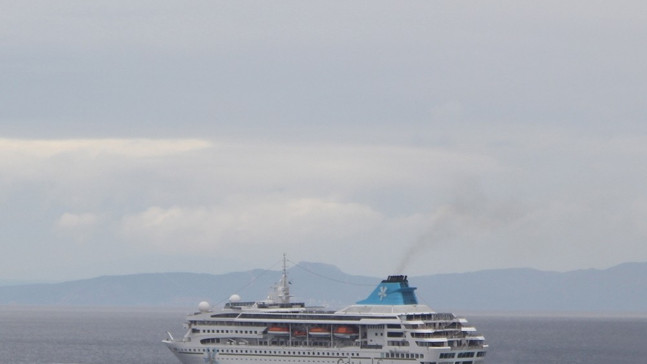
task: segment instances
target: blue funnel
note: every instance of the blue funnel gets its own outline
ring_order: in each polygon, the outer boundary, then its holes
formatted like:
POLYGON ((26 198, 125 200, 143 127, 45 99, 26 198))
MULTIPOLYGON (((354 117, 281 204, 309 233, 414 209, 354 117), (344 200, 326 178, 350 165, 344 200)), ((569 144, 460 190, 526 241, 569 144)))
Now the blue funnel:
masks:
POLYGON ((385 281, 384 279, 366 299, 356 302, 356 304, 365 305, 410 305, 418 303, 415 293, 415 287, 409 287, 407 277, 402 275, 397 275, 395 276, 389 276, 385 281))

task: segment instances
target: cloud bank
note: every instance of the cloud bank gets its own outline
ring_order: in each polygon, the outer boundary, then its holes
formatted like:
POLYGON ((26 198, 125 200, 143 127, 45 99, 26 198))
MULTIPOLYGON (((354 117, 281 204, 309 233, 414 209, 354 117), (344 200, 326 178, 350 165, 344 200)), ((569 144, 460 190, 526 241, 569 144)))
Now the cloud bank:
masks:
MULTIPOLYGON (((30 141, 3 139, 0 146, 4 168, 1 198, 12 207, 3 210, 14 214, 7 219, 6 268, 17 273, 27 267, 12 262, 27 249, 42 247, 44 256, 50 251, 63 251, 75 260, 93 261, 96 274, 115 271, 114 260, 126 254, 131 257, 120 261, 120 269, 154 271, 170 269, 214 272, 264 266, 267 257, 287 252, 296 259, 333 262, 349 272, 382 275, 392 273, 425 274, 516 266, 532 266, 544 269, 570 270, 582 265, 604 266, 646 255, 642 242, 646 235, 638 216, 644 216, 646 202, 636 197, 641 187, 632 182, 645 177, 646 171, 632 167, 634 163, 647 162, 644 140, 635 136, 611 140, 571 137, 538 137, 529 132, 526 142, 517 134, 513 144, 467 142, 449 147, 417 147, 397 145, 272 143, 223 140, 139 140, 135 139, 30 141), (26 238, 19 233, 29 223, 35 239, 23 248, 15 242, 26 238), (611 171, 631 179, 621 181, 606 172, 611 171), (554 151, 540 158, 537 149, 554 151), (631 251, 616 248, 618 240, 631 251), (555 159, 549 154, 558 152, 562 159, 555 159), (632 163, 623 163, 629 155, 632 163)), ((55 270, 58 262, 39 262, 55 270)))

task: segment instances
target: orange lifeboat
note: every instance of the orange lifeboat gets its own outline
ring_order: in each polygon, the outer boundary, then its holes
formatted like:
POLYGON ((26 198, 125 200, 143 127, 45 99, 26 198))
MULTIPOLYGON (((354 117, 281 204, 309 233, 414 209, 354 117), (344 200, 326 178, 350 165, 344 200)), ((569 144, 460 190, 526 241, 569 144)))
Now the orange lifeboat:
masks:
POLYGON ((268 327, 268 334, 275 335, 289 335, 289 331, 288 327, 282 326, 272 326, 268 327))
POLYGON ((329 336, 330 334, 330 330, 326 328, 320 327, 313 327, 309 329, 308 332, 311 336, 329 336))
POLYGON ((347 339, 350 339, 354 337, 358 336, 358 331, 357 327, 353 326, 339 326, 335 328, 333 335, 336 337, 347 339))
POLYGON ((307 334, 308 333, 304 330, 300 329, 296 329, 292 331, 292 336, 297 337, 305 337, 307 334))

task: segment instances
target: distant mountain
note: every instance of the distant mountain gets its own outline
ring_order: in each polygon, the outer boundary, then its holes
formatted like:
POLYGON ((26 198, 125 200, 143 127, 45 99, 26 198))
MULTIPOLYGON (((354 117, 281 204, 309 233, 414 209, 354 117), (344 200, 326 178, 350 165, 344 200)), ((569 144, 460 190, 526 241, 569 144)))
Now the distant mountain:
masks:
MULTIPOLYGON (((584 270, 562 273, 523 269, 492 270, 469 273, 409 277, 410 284, 418 287, 418 299, 439 311, 566 311, 647 312, 647 263, 626 263, 604 270, 584 270)), ((169 273, 110 276, 52 284, 34 284, 0 287, 0 304, 53 305, 157 306, 195 306, 199 301, 206 300, 216 305, 224 303, 231 294, 237 293, 245 300, 256 300, 264 298, 280 276, 280 271, 252 270, 218 275, 187 273, 169 273)), ((322 305, 334 308, 346 305, 366 297, 383 277, 352 276, 344 273, 332 265, 302 262, 292 267, 289 272, 294 300, 303 301, 310 305, 322 305)))
POLYGON ((433 307, 467 310, 480 310, 563 311, 592 311, 647 312, 647 263, 625 263, 606 270, 581 270, 563 273, 549 272, 527 269, 513 269, 482 271, 473 273, 436 275, 416 278, 420 293, 424 298, 429 300, 433 307))

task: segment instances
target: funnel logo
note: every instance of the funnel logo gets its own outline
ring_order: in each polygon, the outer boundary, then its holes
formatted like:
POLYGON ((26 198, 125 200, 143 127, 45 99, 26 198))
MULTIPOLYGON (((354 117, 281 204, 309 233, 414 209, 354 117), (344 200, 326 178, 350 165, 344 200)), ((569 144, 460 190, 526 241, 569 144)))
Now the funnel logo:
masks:
POLYGON ((387 287, 385 286, 381 286, 379 290, 378 295, 381 302, 387 295, 387 287))

